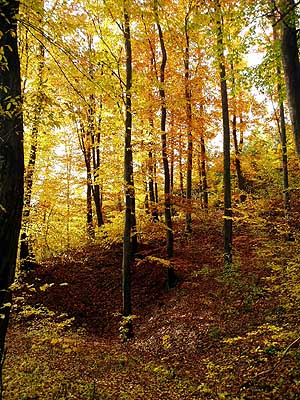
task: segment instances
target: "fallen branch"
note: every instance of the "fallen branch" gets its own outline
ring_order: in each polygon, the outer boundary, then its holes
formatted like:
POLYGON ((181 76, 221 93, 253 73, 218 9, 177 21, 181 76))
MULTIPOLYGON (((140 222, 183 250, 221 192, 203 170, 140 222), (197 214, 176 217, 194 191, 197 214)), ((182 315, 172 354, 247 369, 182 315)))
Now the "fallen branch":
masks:
POLYGON ((273 367, 268 369, 269 370, 261 371, 261 372, 256 374, 255 377, 249 380, 242 385, 242 387, 248 386, 254 381, 263 376, 275 371, 275 370, 280 364, 291 348, 300 341, 300 337, 299 337, 296 339, 286 347, 281 356, 277 362, 273 367))

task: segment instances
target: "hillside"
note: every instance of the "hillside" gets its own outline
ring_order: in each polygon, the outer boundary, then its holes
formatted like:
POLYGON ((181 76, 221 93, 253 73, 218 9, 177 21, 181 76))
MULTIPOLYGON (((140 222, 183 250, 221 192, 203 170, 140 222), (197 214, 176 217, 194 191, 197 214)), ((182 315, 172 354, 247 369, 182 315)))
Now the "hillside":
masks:
POLYGON ((234 236, 234 265, 230 271, 223 271, 222 258, 222 214, 217 211, 211 211, 194 220, 194 232, 189 236, 182 235, 183 227, 180 219, 176 222, 174 267, 179 278, 178 286, 168 291, 164 287, 166 271, 160 259, 166 257, 163 242, 159 236, 149 239, 142 235, 138 255, 132 270, 133 287, 134 339, 123 344, 118 334, 121 306, 121 266, 122 248, 119 243, 103 250, 99 242, 46 261, 28 275, 19 277, 15 290, 15 302, 8 336, 4 375, 4 400, 35 399, 171 399, 300 399, 300 361, 298 320, 299 298, 298 256, 300 248, 298 241, 285 241, 281 217, 267 212, 252 218, 236 213, 234 236))

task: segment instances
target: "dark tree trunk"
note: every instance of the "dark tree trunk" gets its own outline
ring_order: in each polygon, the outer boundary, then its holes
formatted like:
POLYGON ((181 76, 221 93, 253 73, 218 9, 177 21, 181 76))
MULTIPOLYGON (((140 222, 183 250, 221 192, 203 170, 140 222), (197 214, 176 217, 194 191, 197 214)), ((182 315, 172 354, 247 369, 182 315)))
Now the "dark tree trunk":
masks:
POLYGON ((150 206, 152 218, 155 223, 159 220, 158 214, 157 201, 157 184, 154 180, 155 176, 155 162, 152 151, 148 151, 149 163, 149 183, 148 181, 149 188, 150 206))
POLYGON ((179 175, 180 193, 183 198, 185 196, 184 187, 184 183, 183 164, 183 160, 182 162, 183 154, 183 150, 182 135, 180 131, 179 136, 179 149, 178 153, 179 159, 178 161, 179 165, 179 175))
POLYGON ((202 206, 205 209, 209 208, 208 207, 208 187, 207 182, 206 161, 206 154, 205 143, 203 135, 201 135, 200 138, 200 157, 199 161, 200 181, 200 187, 202 206))
POLYGON ((186 109, 187 131, 187 164, 186 187, 186 196, 187 206, 186 213, 185 230, 188 234, 192 232, 192 218, 191 214, 192 204, 192 190, 193 150, 192 122, 192 97, 190 83, 190 49, 188 28, 189 18, 189 14, 191 10, 189 10, 185 18, 184 32, 185 34, 185 54, 184 58, 185 78, 185 93, 186 109))
MULTIPOLYGON (((30 238, 30 218, 31 204, 32 190, 34 179, 34 175, 37 155, 39 126, 41 121, 43 108, 43 101, 44 93, 43 88, 45 61, 44 54, 45 52, 43 43, 39 44, 37 87, 37 96, 33 119, 33 125, 31 133, 31 142, 29 158, 26 170, 25 178, 24 197, 24 203, 22 219, 22 226, 20 246, 20 269, 23 271, 28 271, 34 268, 36 264, 35 261, 35 256, 32 248, 32 244, 30 238)), ((43 0, 42 0, 41 5, 40 21, 42 24, 43 6, 43 0)))
POLYGON ((93 222, 93 218, 92 197, 92 192, 91 173, 90 166, 88 166, 87 169, 87 178, 86 199, 86 207, 87 207, 86 211, 87 231, 88 239, 94 239, 95 237, 95 232, 93 222))
POLYGON ((286 132, 285 115, 284 110, 284 106, 282 101, 280 101, 280 130, 282 158, 282 175, 283 191, 283 195, 285 214, 288 219, 288 217, 291 207, 291 203, 289 187, 288 168, 287 145, 286 132))
MULTIPOLYGON (((167 255, 170 260, 173 256, 173 234, 171 208, 171 196, 170 175, 168 158, 167 147, 166 121, 167 111, 166 107, 165 84, 165 71, 167 60, 167 54, 164 42, 163 33, 159 20, 157 0, 154 0, 154 10, 156 25, 158 30, 162 59, 160 67, 159 91, 161 103, 161 135, 162 157, 164 172, 164 207, 166 228, 166 239, 167 255)), ((167 284, 168 289, 175 286, 176 282, 174 268, 171 265, 168 269, 167 284)))
MULTIPOLYGON (((97 221, 97 226, 100 227, 104 225, 104 221, 102 207, 102 188, 99 183, 100 161, 100 151, 101 129, 101 123, 102 103, 101 99, 100 106, 100 115, 98 123, 96 128, 95 124, 93 123, 94 128, 91 133, 92 145, 93 172, 92 176, 93 178, 93 197, 95 206, 97 221)), ((92 110, 94 110, 93 115, 94 117, 95 111, 95 105, 92 110)), ((95 101, 93 98, 93 105, 95 101)))
POLYGON ((123 314, 124 322, 122 326, 122 334, 125 341, 133 337, 133 330, 132 321, 130 317, 132 313, 131 292, 131 265, 134 249, 133 237, 136 237, 135 220, 135 198, 133 174, 133 162, 131 138, 132 124, 132 96, 131 92, 132 86, 132 51, 131 46, 130 19, 127 7, 128 3, 124 0, 124 33, 126 57, 126 98, 125 136, 124 159, 125 202, 125 218, 124 225, 123 248, 122 271, 122 285, 123 307, 123 314))
POLYGON ((89 123, 86 130, 82 122, 81 123, 79 137, 80 146, 84 156, 86 169, 86 223, 87 235, 88 239, 94 239, 95 235, 93 221, 92 193, 93 192, 92 185, 92 179, 91 156, 91 143, 90 128, 89 123))
POLYGON ((241 152, 240 151, 241 146, 239 145, 237 137, 237 117, 235 113, 234 114, 232 118, 232 133, 234 145, 235 155, 235 164, 237 177, 238 187, 240 195, 240 200, 241 204, 245 199, 245 193, 242 193, 246 190, 245 184, 245 180, 242 171, 240 156, 241 152))
MULTIPOLYGON (((92 194, 93 189, 92 188, 92 180, 91 157, 91 152, 90 137, 88 137, 86 142, 85 145, 85 158, 86 166, 87 178, 86 185, 87 183, 86 194, 86 204, 87 230, 88 238, 90 239, 94 239, 95 237, 94 227, 93 220, 92 194)), ((89 135, 89 132, 86 134, 89 135)))
POLYGON ((21 106, 21 88, 20 69, 17 44, 17 26, 15 18, 18 13, 19 1, 12 1, 0 3, 0 24, 1 28, 0 45, 2 57, 0 79, 0 105, 2 110, 0 118, 0 234, 0 311, 1 315, 0 322, 0 398, 2 398, 2 369, 4 354, 5 339, 9 318, 11 299, 11 292, 9 288, 14 279, 19 235, 21 223, 23 199, 23 180, 24 168, 23 145, 23 126, 21 106))
POLYGON ((235 85, 234 67, 233 60, 230 64, 232 78, 231 79, 233 98, 232 100, 234 105, 233 107, 232 126, 232 134, 234 146, 235 156, 235 165, 237 177, 237 183, 239 192, 240 202, 241 203, 245 201, 246 197, 244 192, 246 188, 245 181, 242 171, 241 162, 240 158, 242 146, 238 143, 237 132, 237 117, 236 112, 237 114, 236 108, 235 85))
POLYGON ((300 88, 300 73, 299 52, 297 40, 297 19, 295 9, 295 0, 284 0, 280 9, 281 14, 285 16, 284 17, 281 22, 281 50, 283 66, 286 84, 289 107, 296 151, 297 156, 300 157, 300 88))
POLYGON ((149 194, 151 205, 155 203, 154 183, 153 175, 154 175, 153 155, 152 151, 150 151, 148 152, 149 164, 149 194))
POLYGON ((172 196, 174 192, 174 172, 175 152, 175 148, 174 128, 174 119, 172 114, 170 124, 170 143, 171 141, 170 148, 170 190, 172 196))
POLYGON ((102 207, 102 190, 100 185, 99 184, 95 184, 93 187, 93 197, 95 206, 97 221, 97 226, 100 227, 103 225, 104 225, 104 221, 102 207))
POLYGON ((230 128, 228 104, 227 85, 226 78, 225 61, 223 39, 223 25, 220 2, 216 0, 216 11, 218 58, 219 64, 222 105, 223 125, 223 153, 224 173, 223 177, 224 191, 224 258, 225 268, 229 266, 232 262, 232 220, 231 197, 231 183, 230 160, 230 128))
MULTIPOLYGON (((288 221, 291 207, 291 203, 289 187, 288 168, 287 143, 286 131, 285 114, 283 100, 283 90, 281 82, 282 74, 281 66, 279 61, 277 61, 276 69, 278 82, 277 85, 277 90, 279 109, 279 130, 281 142, 282 173, 283 195, 284 207, 286 220, 288 221)), ((275 18, 273 18, 273 35, 275 46, 278 39, 277 28, 275 24, 275 18)), ((288 232, 288 237, 292 239, 292 234, 288 232)))

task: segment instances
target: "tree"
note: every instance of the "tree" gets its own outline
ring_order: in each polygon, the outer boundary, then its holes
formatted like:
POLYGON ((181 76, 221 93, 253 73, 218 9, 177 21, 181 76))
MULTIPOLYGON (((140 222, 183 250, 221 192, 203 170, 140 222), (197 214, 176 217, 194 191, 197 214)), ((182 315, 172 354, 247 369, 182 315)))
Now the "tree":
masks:
MULTIPOLYGON (((38 45, 38 51, 36 56, 38 64, 37 69, 37 83, 35 104, 33 114, 33 119, 31 131, 31 135, 30 152, 25 175, 24 199, 24 203, 22 219, 22 227, 20 247, 20 267, 22 271, 27 271, 33 268, 35 264, 35 256, 32 250, 32 245, 30 237, 30 216, 32 192, 37 155, 39 130, 42 117, 44 98, 44 87, 45 51, 43 42, 41 40, 38 45)), ((43 17, 43 9, 44 5, 42 0, 37 13, 38 17, 38 24, 41 25, 43 17)))
POLYGON ((185 231, 188 233, 192 232, 191 203, 192 197, 192 176, 193 166, 192 168, 193 160, 193 146, 192 123, 192 105, 191 100, 192 94, 191 94, 190 71, 190 45, 189 28, 190 22, 189 20, 192 9, 191 1, 188 5, 188 9, 185 18, 184 26, 185 44, 184 60, 185 74, 185 90, 186 108, 187 130, 187 164, 186 187, 186 198, 187 202, 186 221, 185 231))
POLYGON ((128 7, 128 1, 124 0, 123 7, 124 22, 123 31, 125 43, 126 63, 126 77, 125 112, 125 134, 124 157, 124 172, 125 194, 125 215, 123 241, 122 276, 123 313, 125 323, 123 327, 123 333, 125 340, 129 339, 133 336, 132 321, 130 317, 132 313, 131 296, 131 265, 133 254, 133 245, 132 234, 137 235, 134 231, 133 216, 135 216, 135 199, 133 173, 133 163, 131 137, 132 127, 132 51, 131 44, 130 17, 128 7))
MULTIPOLYGON (((23 123, 21 105, 21 84, 17 40, 17 25, 16 16, 19 10, 19 1, 12 0, 8 2, 1 0, 0 5, 0 48, 1 52, 0 73, 0 158, 0 375, 1 377, 4 357, 5 339, 8 323, 12 296, 10 287, 14 280, 18 241, 21 223, 23 196, 23 177, 24 169, 23 146, 23 123)), ((2 380, 0 384, 2 389, 2 380)))
MULTIPOLYGON (((235 165, 237 177, 237 181, 239 192, 240 202, 242 203, 246 198, 245 193, 246 188, 246 184, 244 176, 242 171, 241 162, 240 158, 243 145, 243 131, 240 132, 240 138, 238 141, 237 130, 237 101, 235 91, 235 86, 234 65, 231 61, 232 87, 233 96, 232 100, 233 104, 232 127, 232 132, 233 140, 235 155, 235 165)), ((242 120, 241 122, 242 117, 240 115, 240 125, 242 125, 242 120)))
MULTIPOLYGON (((291 202, 289 184, 288 169, 287 141, 286 128, 285 115, 283 98, 282 77, 282 70, 281 66, 280 61, 277 56, 276 47, 279 40, 278 30, 275 22, 275 16, 272 17, 273 27, 273 35, 275 58, 276 67, 277 83, 277 93, 279 109, 278 129, 279 129, 281 144, 282 171, 283 198, 285 214, 286 218, 288 222, 291 206, 291 202)), ((290 232, 288 235, 289 239, 292 239, 292 235, 290 232)))
MULTIPOLYGON (((171 204, 171 185, 169 165, 167 149, 167 140, 166 125, 167 113, 165 89, 165 72, 167 60, 167 53, 164 40, 163 33, 159 17, 157 0, 154 0, 154 15, 159 38, 160 46, 162 57, 160 68, 159 81, 159 94, 161 102, 161 122, 160 126, 161 134, 161 146, 164 176, 164 207, 166 230, 166 239, 167 255, 169 259, 172 259, 173 255, 174 240, 172 223, 171 204)), ((170 265, 168 269, 167 284, 169 288, 173 287, 176 283, 176 276, 173 267, 170 265)))
POLYGON ((289 106, 290 116, 292 124, 296 153, 299 158, 300 154, 300 89, 299 91, 300 83, 300 68, 298 44, 297 25, 297 19, 295 9, 295 0, 284 0, 280 2, 279 8, 281 21, 280 23, 281 27, 281 48, 282 60, 285 78, 289 106))
POLYGON ((219 0, 215 0, 216 10, 217 38, 217 54, 219 66, 222 105, 223 127, 223 162, 224 170, 223 174, 224 192, 224 255, 225 267, 232 263, 232 219, 231 196, 231 183, 230 160, 230 132, 229 113, 226 76, 225 60, 223 38, 223 23, 221 11, 221 6, 219 0))

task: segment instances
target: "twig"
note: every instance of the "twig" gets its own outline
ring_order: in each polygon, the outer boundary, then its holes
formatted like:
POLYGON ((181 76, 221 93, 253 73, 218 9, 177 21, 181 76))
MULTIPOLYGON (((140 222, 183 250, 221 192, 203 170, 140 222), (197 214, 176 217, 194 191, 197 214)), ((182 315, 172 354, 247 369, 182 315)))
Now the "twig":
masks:
POLYGON ((293 342, 289 344, 283 352, 281 356, 277 362, 273 367, 268 369, 269 370, 261 371, 261 372, 256 374, 254 378, 250 379, 245 383, 241 386, 247 386, 258 378, 262 376, 266 375, 274 371, 280 364, 289 351, 294 345, 300 341, 300 337, 299 337, 293 341, 293 342))

